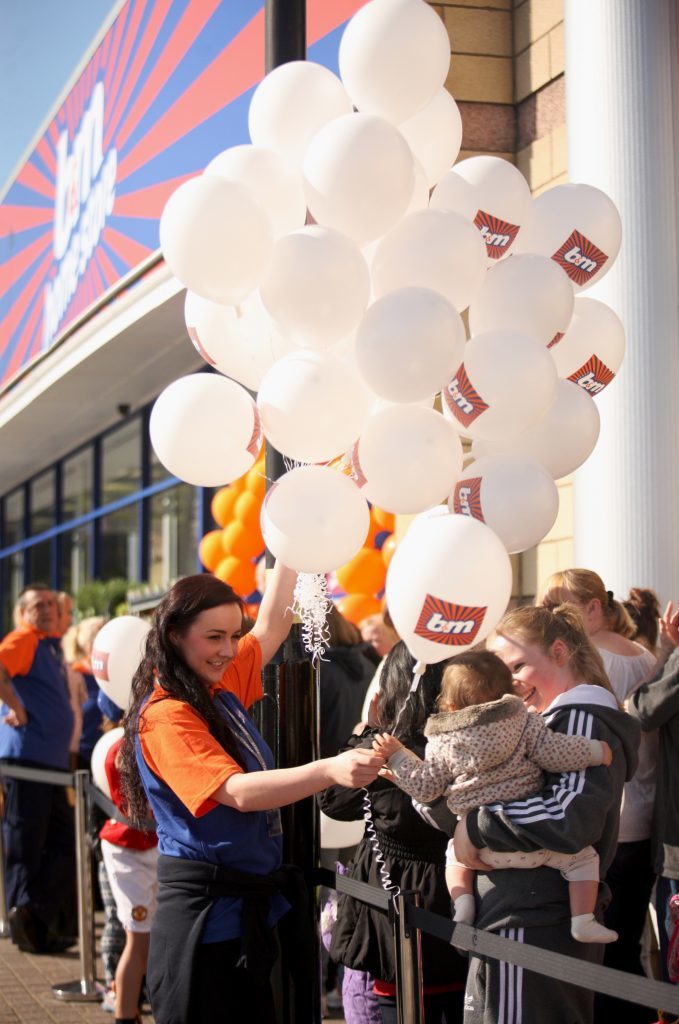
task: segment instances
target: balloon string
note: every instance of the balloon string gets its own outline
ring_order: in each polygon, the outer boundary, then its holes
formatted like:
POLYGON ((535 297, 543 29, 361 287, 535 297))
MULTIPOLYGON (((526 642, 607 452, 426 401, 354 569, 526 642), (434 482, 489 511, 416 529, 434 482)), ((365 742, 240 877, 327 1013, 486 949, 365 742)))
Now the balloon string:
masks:
POLYGON ((366 787, 362 787, 365 827, 366 825, 366 834, 369 841, 373 848, 381 884, 385 892, 392 894, 394 898, 401 894, 400 887, 392 882, 381 851, 372 815, 372 807, 369 793, 366 787))

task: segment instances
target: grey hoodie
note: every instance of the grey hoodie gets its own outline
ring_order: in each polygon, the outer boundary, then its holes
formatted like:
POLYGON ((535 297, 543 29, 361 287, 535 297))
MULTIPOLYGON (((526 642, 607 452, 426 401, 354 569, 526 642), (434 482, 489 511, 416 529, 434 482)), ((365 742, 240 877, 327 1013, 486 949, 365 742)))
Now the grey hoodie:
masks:
MULTIPOLYGON (((620 806, 623 784, 636 770, 640 730, 637 722, 619 709, 613 695, 601 687, 582 684, 561 694, 543 714, 548 726, 556 732, 604 740, 611 746, 614 761, 610 767, 599 766, 571 772, 548 773, 541 791, 528 798, 507 803, 488 805, 469 812, 466 819, 469 836, 475 847, 501 851, 548 849, 572 854, 592 844, 599 854, 602 880, 613 858, 617 842, 620 806)), ((479 928, 493 928, 547 925, 569 917, 567 884, 558 872, 547 867, 533 870, 495 870, 487 874, 477 873, 478 896, 476 924, 479 928)), ((608 900, 608 891, 603 887, 599 893, 603 900, 608 900)))

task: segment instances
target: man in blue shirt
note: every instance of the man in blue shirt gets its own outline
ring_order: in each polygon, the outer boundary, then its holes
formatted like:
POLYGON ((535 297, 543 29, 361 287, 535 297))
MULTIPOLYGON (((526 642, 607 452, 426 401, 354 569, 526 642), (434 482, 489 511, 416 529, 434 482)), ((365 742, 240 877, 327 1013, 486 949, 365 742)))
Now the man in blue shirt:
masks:
MULTIPOLYGON (((31 584, 19 595, 19 625, 0 642, 0 761, 29 767, 68 770, 73 718, 61 645, 57 635, 57 596, 42 584, 31 584)), ((64 903, 74 893, 75 863, 73 811, 63 786, 6 777, 4 823, 6 892, 12 940, 23 950, 34 953, 53 952, 65 946, 55 937, 56 918, 64 903)))

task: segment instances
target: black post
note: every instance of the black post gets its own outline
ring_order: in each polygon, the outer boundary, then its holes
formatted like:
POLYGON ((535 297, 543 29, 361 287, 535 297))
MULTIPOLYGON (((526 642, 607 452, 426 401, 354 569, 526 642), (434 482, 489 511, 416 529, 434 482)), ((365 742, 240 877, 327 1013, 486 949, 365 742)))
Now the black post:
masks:
MULTIPOLYGON (((316 725, 318 712, 313 667, 302 645, 300 625, 292 626, 289 639, 263 673, 264 698, 260 705, 259 724, 265 738, 273 750, 277 767, 288 767, 314 760, 319 756, 316 725)), ((280 992, 276 984, 277 1010, 281 1024, 321 1024, 321 967, 320 946, 317 940, 313 945, 316 952, 315 963, 309 964, 305 982, 293 988, 290 983, 293 976, 298 976, 295 950, 281 949, 280 992)), ((265 63, 267 72, 285 63, 306 58, 306 0, 265 0, 265 63)), ((283 809, 284 860, 303 868, 308 875, 317 867, 319 855, 318 818, 314 799, 310 798, 283 809)), ((286 472, 282 455, 267 442, 265 461, 268 488, 286 472)), ((308 927, 318 936, 318 909, 313 898, 308 927)), ((266 551, 266 568, 273 566, 271 552, 266 551)))

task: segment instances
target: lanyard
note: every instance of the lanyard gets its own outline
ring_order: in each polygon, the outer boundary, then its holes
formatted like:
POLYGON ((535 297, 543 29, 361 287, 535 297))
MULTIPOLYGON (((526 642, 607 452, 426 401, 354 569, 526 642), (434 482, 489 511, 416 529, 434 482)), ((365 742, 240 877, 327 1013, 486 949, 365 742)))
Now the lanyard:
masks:
POLYGON ((219 693, 218 698, 223 709, 226 713, 231 723, 234 728, 239 741, 256 760, 262 770, 267 771, 268 767, 262 753, 245 725, 244 717, 242 713, 235 714, 228 705, 225 696, 219 693))

